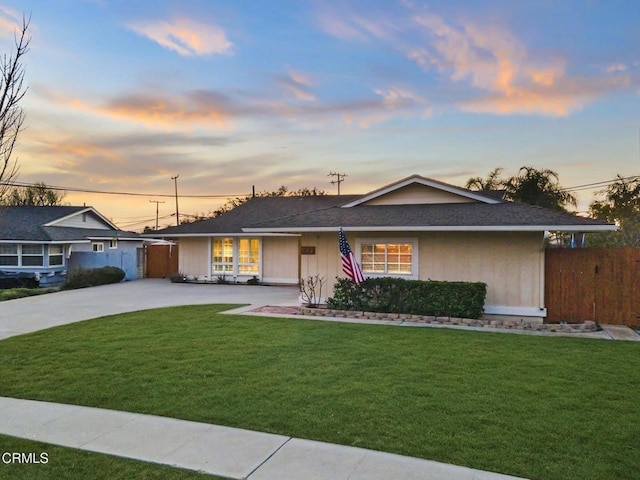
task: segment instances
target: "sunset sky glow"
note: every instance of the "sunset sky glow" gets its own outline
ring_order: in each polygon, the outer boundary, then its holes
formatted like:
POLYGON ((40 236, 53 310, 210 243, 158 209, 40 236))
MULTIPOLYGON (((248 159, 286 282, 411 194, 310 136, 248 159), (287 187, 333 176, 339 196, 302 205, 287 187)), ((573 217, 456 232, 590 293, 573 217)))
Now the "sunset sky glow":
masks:
MULTIPOLYGON (((10 52, 14 25, 31 13, 31 49, 25 58, 29 90, 22 104, 28 117, 16 151, 22 182, 39 182, 79 189, 141 193, 149 196, 126 196, 68 192, 65 202, 92 205, 125 230, 154 224, 156 204, 148 200, 164 200, 159 214, 166 217, 176 210, 172 198, 152 195, 173 193, 176 173, 180 195, 234 195, 279 188, 317 187, 336 193, 328 171, 347 173, 342 193, 363 193, 414 173, 462 186, 471 176, 484 176, 497 165, 514 175, 522 165, 555 169, 566 187, 640 174, 640 5, 636 0, 485 0, 392 1, 374 0, 274 0, 269 2, 241 0, 134 1, 128 0, 10 0, 0 4, 0 52, 10 52)), ((180 213, 193 214, 216 209, 225 199, 180 198, 180 213)), ((594 190, 580 190, 580 210, 586 210, 594 190)), ((174 222, 169 216, 160 225, 174 222)))

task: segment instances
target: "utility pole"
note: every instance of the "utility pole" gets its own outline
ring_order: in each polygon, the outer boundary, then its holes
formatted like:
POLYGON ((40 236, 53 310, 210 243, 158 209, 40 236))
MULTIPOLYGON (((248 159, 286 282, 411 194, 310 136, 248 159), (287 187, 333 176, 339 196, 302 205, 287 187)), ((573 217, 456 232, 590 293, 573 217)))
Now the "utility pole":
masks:
POLYGON ((341 173, 331 172, 326 176, 337 177, 337 180, 333 180, 329 183, 333 184, 337 184, 338 186, 338 195, 340 195, 340 185, 344 180, 344 178, 348 175, 341 173))
POLYGON ((155 229, 157 232, 158 228, 159 208, 159 206, 160 203, 165 203, 164 201, 150 200, 148 201, 151 203, 155 203, 156 205, 156 218, 155 229))
POLYGON ((170 179, 174 180, 175 186, 175 193, 176 213, 176 225, 178 226, 180 225, 179 220, 178 198, 177 181, 179 175, 180 174, 178 174, 170 179))

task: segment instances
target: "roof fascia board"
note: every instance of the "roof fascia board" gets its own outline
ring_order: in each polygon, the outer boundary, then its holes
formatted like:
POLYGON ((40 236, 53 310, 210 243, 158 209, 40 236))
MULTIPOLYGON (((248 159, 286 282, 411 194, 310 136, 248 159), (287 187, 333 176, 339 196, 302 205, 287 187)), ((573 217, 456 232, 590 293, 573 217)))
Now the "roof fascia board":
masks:
MULTIPOLYGON (((255 235, 251 233, 246 233, 249 231, 243 228, 244 232, 228 233, 201 233, 179 234, 165 234, 157 235, 153 238, 161 237, 162 238, 195 237, 250 237, 255 235)), ((270 229, 265 229, 263 233, 259 236, 268 237, 296 237, 301 236, 295 232, 301 231, 297 228, 294 233, 284 233, 270 229)))
MULTIPOLYGON (((374 226, 370 227, 354 227, 344 226, 342 227, 345 232, 351 231, 356 232, 396 232, 400 231, 419 232, 454 232, 458 231, 463 232, 480 232, 484 231, 511 232, 565 231, 568 232, 595 232, 614 231, 618 229, 615 225, 529 225, 525 226, 404 226, 378 227, 374 226)), ((243 228, 245 232, 257 233, 266 232, 276 232, 280 233, 293 232, 337 232, 340 227, 286 227, 282 228, 243 228)))
POLYGON ((141 241, 145 240, 143 238, 133 237, 122 237, 118 236, 108 235, 100 236, 93 235, 85 237, 91 240, 108 240, 129 241, 141 241))
MULTIPOLYGON (((65 216, 59 218, 45 224, 43 226, 47 227, 51 226, 55 226, 57 224, 75 216, 89 212, 95 213, 94 214, 109 226, 115 230, 119 230, 119 228, 111 222, 105 217, 92 207, 86 207, 86 208, 65 216)), ((77 227, 67 227, 70 228, 79 228, 77 227)))
POLYGON ((417 183, 423 185, 484 203, 491 204, 502 203, 502 201, 474 193, 456 186, 446 184, 417 175, 414 175, 373 191, 358 199, 340 206, 343 208, 350 208, 361 204, 407 186, 413 183, 417 183))
POLYGON ((21 240, 0 240, 0 244, 45 244, 49 245, 49 244, 53 245, 60 244, 74 244, 89 243, 89 240, 74 240, 52 241, 43 241, 21 240))

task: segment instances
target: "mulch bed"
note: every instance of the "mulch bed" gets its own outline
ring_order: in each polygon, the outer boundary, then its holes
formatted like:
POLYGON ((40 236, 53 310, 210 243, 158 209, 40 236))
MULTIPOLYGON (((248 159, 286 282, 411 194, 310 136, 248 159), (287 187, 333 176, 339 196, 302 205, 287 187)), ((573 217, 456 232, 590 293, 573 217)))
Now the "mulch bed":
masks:
POLYGON ((252 312, 263 313, 284 314, 291 315, 295 315, 300 314, 300 307, 294 306, 263 306, 252 310, 252 312))

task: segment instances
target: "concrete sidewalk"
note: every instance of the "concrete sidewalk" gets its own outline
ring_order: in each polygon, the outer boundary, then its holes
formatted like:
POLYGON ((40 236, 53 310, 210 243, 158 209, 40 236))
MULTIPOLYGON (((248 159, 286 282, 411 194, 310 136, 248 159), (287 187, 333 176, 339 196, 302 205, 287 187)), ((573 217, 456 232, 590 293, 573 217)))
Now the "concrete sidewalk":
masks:
POLYGON ((265 433, 162 417, 94 408, 0 397, 0 433, 43 442, 193 470, 234 479, 267 480, 383 480, 393 479, 414 480, 507 480, 515 477, 410 457, 265 433))

